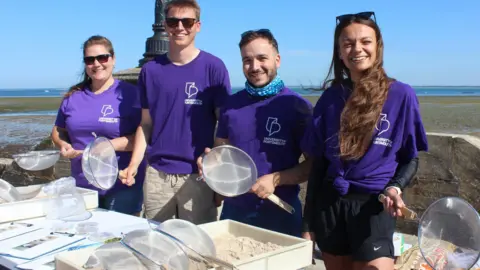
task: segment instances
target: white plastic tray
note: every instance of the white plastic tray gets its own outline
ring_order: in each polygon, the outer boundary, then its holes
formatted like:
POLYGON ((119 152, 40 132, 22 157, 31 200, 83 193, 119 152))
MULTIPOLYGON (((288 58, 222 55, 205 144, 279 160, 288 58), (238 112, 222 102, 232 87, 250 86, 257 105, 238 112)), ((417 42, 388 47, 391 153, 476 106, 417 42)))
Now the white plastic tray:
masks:
MULTIPOLYGON (((41 192, 34 198, 30 199, 16 202, 6 203, 0 203, 0 223, 16 221, 21 220, 41 217, 45 216, 44 205, 49 199, 45 193, 41 192)), ((94 209, 98 207, 98 191, 77 187, 78 192, 83 195, 85 202, 87 210, 94 209)), ((17 188, 22 190, 22 187, 17 188)))
MULTIPOLYGON (((274 251, 261 254, 254 257, 233 262, 233 265, 240 270, 298 270, 310 266, 312 262, 313 245, 312 241, 307 240, 267 230, 230 220, 224 220, 203 224, 198 227, 204 229, 213 239, 228 233, 238 237, 248 237, 263 243, 269 242, 283 247, 274 251)), ((208 270, 222 269, 219 267, 208 270)))
MULTIPOLYGON (((310 266, 312 261, 312 242, 310 241, 266 230, 229 220, 225 220, 199 225, 213 238, 228 233, 232 234, 237 237, 242 236, 249 237, 261 242, 269 242, 283 246, 283 248, 247 259, 233 262, 234 265, 240 270, 298 270, 310 266)), ((55 264, 57 270, 81 270, 83 265, 96 248, 87 248, 80 250, 60 253, 56 257, 55 264)), ((221 267, 208 269, 211 270, 223 269, 221 267)))

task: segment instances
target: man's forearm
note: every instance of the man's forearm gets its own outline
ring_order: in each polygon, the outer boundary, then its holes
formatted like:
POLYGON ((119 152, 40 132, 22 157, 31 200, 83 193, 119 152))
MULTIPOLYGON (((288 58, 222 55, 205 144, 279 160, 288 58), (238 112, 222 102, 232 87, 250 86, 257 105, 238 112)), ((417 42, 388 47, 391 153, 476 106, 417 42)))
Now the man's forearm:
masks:
POLYGON ((147 143, 150 139, 151 133, 151 129, 152 129, 151 125, 147 125, 143 124, 145 125, 140 125, 137 129, 135 136, 133 148, 131 162, 130 160, 130 165, 133 166, 138 167, 144 157, 147 146, 147 143))
POLYGON ((307 157, 304 161, 292 168, 282 171, 274 173, 274 179, 276 186, 289 185, 294 185, 302 183, 307 181, 308 177, 312 164, 312 160, 307 157))
POLYGON ((133 150, 134 146, 135 134, 131 134, 133 135, 124 136, 117 138, 113 139, 110 141, 114 147, 115 151, 123 151, 128 152, 133 150))

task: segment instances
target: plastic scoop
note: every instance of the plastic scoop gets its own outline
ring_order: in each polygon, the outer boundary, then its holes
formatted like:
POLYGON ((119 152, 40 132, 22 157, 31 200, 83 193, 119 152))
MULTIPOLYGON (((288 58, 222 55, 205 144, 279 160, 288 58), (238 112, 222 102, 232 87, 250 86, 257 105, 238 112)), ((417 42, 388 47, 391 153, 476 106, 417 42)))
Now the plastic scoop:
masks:
POLYGON ((95 137, 95 139, 87 145, 83 152, 82 159, 82 169, 85 177, 90 184, 102 190, 107 190, 113 187, 118 177, 118 163, 114 147, 108 139, 104 137, 95 137))
POLYGON ((15 161, 22 169, 30 171, 38 171, 46 169, 52 167, 59 160, 60 156, 60 151, 56 150, 43 150, 39 151, 32 151, 25 153, 11 155, 15 161))
MULTIPOLYGON (((230 145, 223 145, 221 146, 215 147, 203 157, 203 177, 210 188, 219 194, 228 197, 233 197, 247 193, 257 181, 258 173, 255 163, 249 155, 240 149, 230 145)), ((283 209, 290 213, 294 213, 295 211, 293 207, 274 194, 269 194, 268 199, 283 209)))

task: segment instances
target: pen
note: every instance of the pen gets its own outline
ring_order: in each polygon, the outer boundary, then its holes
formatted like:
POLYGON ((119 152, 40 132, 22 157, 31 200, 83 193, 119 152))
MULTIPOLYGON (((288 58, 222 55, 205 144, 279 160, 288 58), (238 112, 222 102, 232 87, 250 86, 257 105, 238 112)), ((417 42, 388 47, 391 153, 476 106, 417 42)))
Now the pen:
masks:
POLYGON ((65 235, 69 237, 72 237, 76 235, 74 233, 62 232, 52 232, 50 233, 51 235, 58 234, 65 235))
POLYGON ((67 251, 71 251, 78 250, 89 247, 96 246, 100 246, 104 244, 105 243, 100 242, 99 243, 95 243, 83 245, 71 247, 67 249, 67 251))

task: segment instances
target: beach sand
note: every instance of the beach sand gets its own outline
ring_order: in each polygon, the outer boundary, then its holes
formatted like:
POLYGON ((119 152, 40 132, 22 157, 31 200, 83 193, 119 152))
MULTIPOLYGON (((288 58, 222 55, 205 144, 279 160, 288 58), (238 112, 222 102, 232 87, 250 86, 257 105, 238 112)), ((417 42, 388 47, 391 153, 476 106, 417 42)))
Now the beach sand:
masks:
MULTIPOLYGON (((62 98, 0 98, 0 105, 0 139, 0 156, 8 155, 16 148, 12 145, 33 145, 39 142, 50 134, 55 119, 55 115, 23 115, 9 116, 1 113, 57 111, 62 98), (7 145, 10 150, 5 152, 7 145)), ((480 137, 480 97, 419 97, 423 121, 427 132, 439 132, 458 133, 475 135, 480 137)), ((314 105, 320 96, 305 96, 314 105)))

